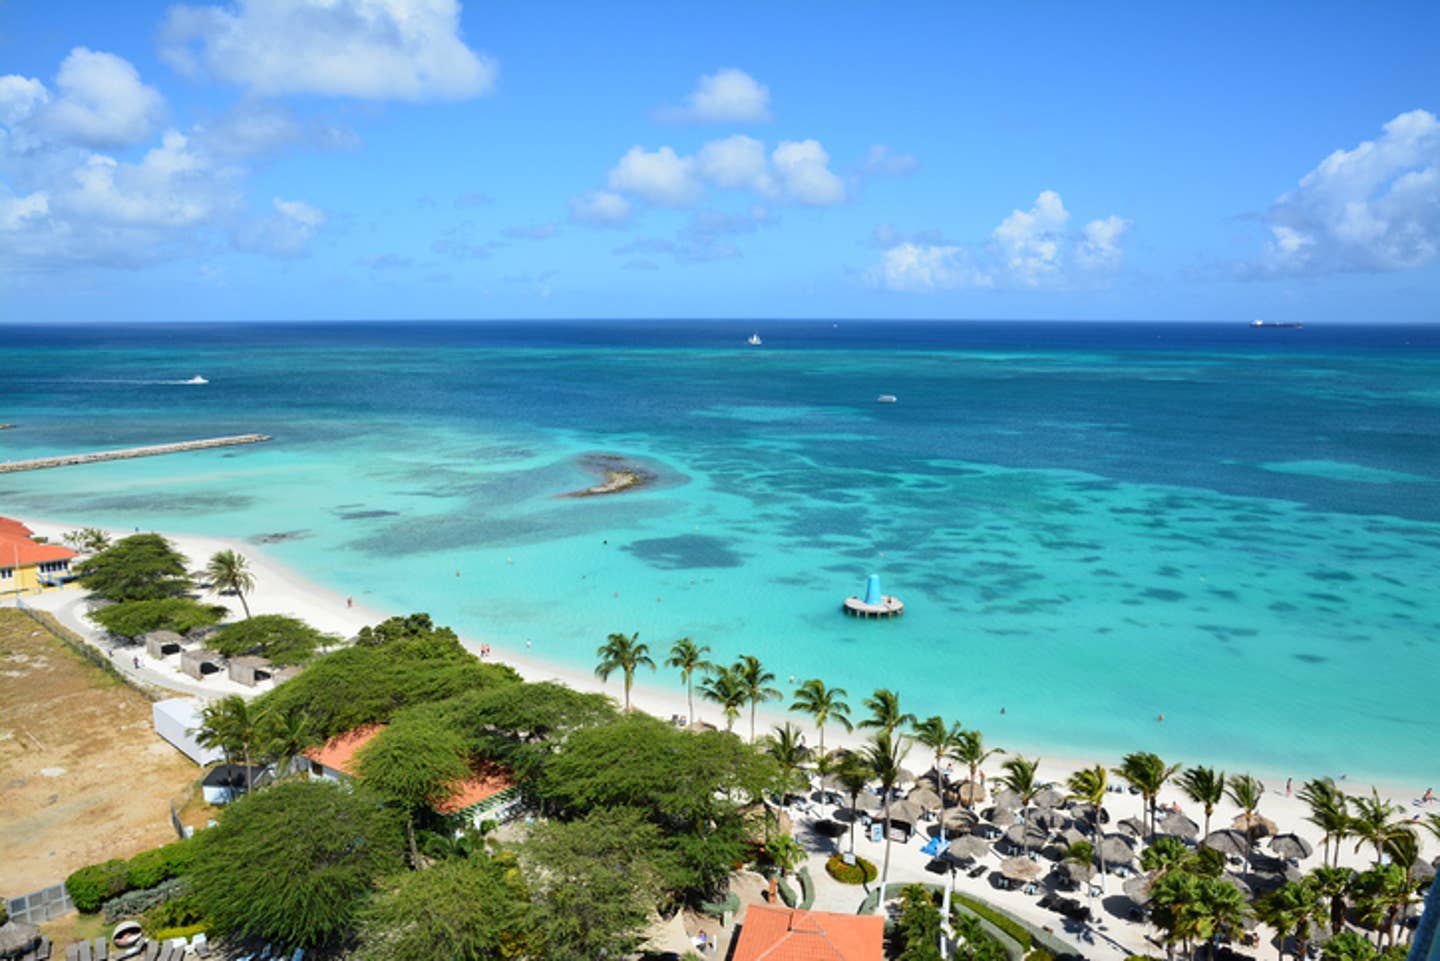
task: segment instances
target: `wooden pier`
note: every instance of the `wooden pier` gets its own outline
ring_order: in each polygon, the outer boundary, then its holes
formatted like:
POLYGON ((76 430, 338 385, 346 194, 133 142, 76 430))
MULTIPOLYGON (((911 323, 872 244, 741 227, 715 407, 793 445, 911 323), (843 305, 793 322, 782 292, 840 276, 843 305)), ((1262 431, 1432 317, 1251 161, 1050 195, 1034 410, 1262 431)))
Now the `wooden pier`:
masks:
POLYGON ((114 460, 130 459, 222 447, 244 445, 269 441, 272 436, 260 434, 245 434, 232 436, 185 441, 167 444, 50 457, 0 463, 0 474, 45 469, 114 460))
POLYGON ((851 596, 842 603, 842 611, 848 615, 863 618, 883 618, 898 617, 904 613, 904 604, 900 599, 891 595, 883 595, 877 603, 869 602, 857 596, 851 596))

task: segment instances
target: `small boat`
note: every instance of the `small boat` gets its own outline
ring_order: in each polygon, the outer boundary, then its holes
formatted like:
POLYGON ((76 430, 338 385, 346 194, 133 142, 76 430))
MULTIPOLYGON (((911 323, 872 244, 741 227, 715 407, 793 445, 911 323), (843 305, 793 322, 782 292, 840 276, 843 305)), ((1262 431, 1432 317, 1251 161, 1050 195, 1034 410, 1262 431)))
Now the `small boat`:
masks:
POLYGON ((758 333, 759 332, 754 332, 747 339, 747 343, 751 346, 760 346, 763 342, 758 333))
POLYGON ((896 395, 890 394, 882 394, 877 397, 877 403, 896 403, 897 399, 896 395))
POLYGON ((1255 319, 1248 325, 1252 328, 1276 328, 1303 329, 1303 323, 1293 322, 1266 322, 1259 319, 1255 319))
POLYGON ((181 382, 186 385, 204 385, 210 383, 207 379, 201 376, 197 375, 189 379, 181 382))

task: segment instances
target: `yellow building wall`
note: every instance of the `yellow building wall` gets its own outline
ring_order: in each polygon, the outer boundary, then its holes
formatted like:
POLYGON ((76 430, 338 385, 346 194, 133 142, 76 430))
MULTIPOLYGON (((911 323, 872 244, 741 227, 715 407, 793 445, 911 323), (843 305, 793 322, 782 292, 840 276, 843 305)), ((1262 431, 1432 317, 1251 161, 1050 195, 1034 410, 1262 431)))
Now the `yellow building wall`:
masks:
MULTIPOLYGON (((51 590, 55 589, 42 584, 38 563, 34 564, 21 565, 17 572, 18 576, 14 576, 0 580, 0 593, 12 594, 17 593, 38 593, 44 590, 51 590)), ((0 567, 10 567, 0 562, 0 567)))

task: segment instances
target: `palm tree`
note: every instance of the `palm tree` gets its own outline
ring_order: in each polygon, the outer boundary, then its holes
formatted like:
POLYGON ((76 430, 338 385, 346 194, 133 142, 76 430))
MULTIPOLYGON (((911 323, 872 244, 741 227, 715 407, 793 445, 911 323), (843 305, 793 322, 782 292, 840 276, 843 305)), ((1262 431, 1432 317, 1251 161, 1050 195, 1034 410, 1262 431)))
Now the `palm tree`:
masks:
POLYGON ((1338 932, 1325 946, 1320 961, 1373 961, 1377 956, 1376 950, 1362 934, 1351 930, 1338 932))
POLYGON ((744 683, 732 667, 720 666, 707 674, 700 687, 702 697, 715 703, 721 707, 727 723, 726 732, 733 731, 733 725, 745 702, 747 694, 744 683))
POLYGON ((244 557, 231 549, 225 549, 215 553, 209 560, 205 573, 211 584, 211 590, 216 593, 231 592, 235 593, 241 602, 245 617, 249 620, 250 614, 245 595, 254 591, 256 582, 244 557))
MULTIPOLYGON (((1040 759, 1028 760, 1019 755, 1013 755, 1002 764, 1005 774, 995 779, 1004 787, 1015 793, 1020 798, 1022 810, 1028 808, 1031 802, 1043 787, 1037 780, 1037 770, 1040 759)), ((1028 856, 1028 832, 1024 842, 1025 852, 1028 856)))
POLYGON ((813 678, 804 682, 794 693, 794 701, 788 710, 808 713, 815 721, 819 736, 819 750, 823 756, 825 748, 824 730, 826 722, 833 720, 843 726, 847 732, 854 729, 849 717, 850 709, 846 701, 847 691, 840 687, 827 687, 821 679, 813 678))
POLYGON ((320 740, 309 715, 302 711, 290 714, 272 713, 264 729, 265 754, 274 759, 281 776, 289 773, 295 759, 300 753, 320 740))
POLYGON ((877 729, 886 733, 892 733, 899 728, 915 721, 914 714, 900 712, 900 693, 887 689, 876 689, 871 697, 865 699, 862 705, 872 712, 870 717, 860 722, 860 727, 877 729))
POLYGON ((628 636, 622 633, 613 633, 608 636, 606 643, 597 649, 597 655, 600 659, 595 670, 595 675, 604 681, 616 670, 623 671, 624 689, 624 710, 627 714, 631 711, 630 694, 636 669, 641 666, 647 666, 654 672, 655 665, 649 654, 648 644, 638 642, 638 632, 628 636))
POLYGON ((1409 902, 1415 887, 1402 867, 1396 863, 1373 868, 1357 876, 1352 888, 1356 894, 1356 905, 1361 922, 1376 931, 1375 949, 1381 949, 1387 936, 1392 939, 1395 922, 1403 906, 1409 902))
POLYGON ((1440 840, 1440 814, 1431 813, 1426 815, 1423 825, 1425 829, 1430 833, 1438 840, 1440 840))
POLYGON ((1372 787, 1372 794, 1369 798, 1362 796, 1349 796, 1347 800, 1355 812, 1350 821, 1351 833, 1359 838, 1355 848, 1357 853, 1364 844, 1369 843, 1374 846, 1377 865, 1381 860, 1385 844, 1398 833, 1411 831, 1410 826, 1391 820, 1404 809, 1378 796, 1378 790, 1372 787))
POLYGON ((1250 914, 1244 894, 1234 884, 1221 878, 1205 878, 1201 879, 1199 913, 1210 940, 1210 957, 1215 957, 1217 943, 1220 937, 1239 927, 1250 914))
POLYGON ((1147 826, 1147 835, 1154 835, 1154 811, 1156 799, 1163 786, 1180 768, 1180 764, 1166 765, 1159 756, 1149 752, 1133 752, 1123 757, 1121 766, 1113 771, 1141 792, 1144 806, 1141 822, 1147 826))
POLYGON ((872 771, 864 759, 857 754, 846 753, 833 772, 834 776, 851 799, 850 838, 850 852, 853 856, 855 849, 855 824, 858 818, 857 808, 859 795, 864 791, 872 776, 872 771))
POLYGON ((1299 961, 1303 961, 1311 923, 1319 921, 1325 914, 1321 896, 1315 887, 1306 881, 1286 882, 1279 888, 1257 901, 1255 911, 1257 918, 1276 930, 1279 955, 1283 961, 1285 940, 1288 934, 1294 938, 1294 957, 1299 961))
POLYGON ((1350 834, 1350 822, 1345 797, 1330 777, 1310 779, 1302 787, 1298 795, 1310 807, 1310 813, 1306 820, 1322 830, 1324 849, 1322 860, 1329 863, 1332 840, 1334 844, 1336 863, 1340 852, 1340 843, 1350 834))
POLYGON ((759 659, 753 655, 742 655, 733 668, 745 688, 745 696, 750 705, 750 743, 755 744, 755 723, 757 706, 761 701, 781 698, 781 691, 768 685, 775 680, 775 675, 764 668, 759 659))
POLYGON ((269 722, 265 712, 251 712, 248 704, 240 695, 231 695, 205 706, 201 713, 201 727, 196 730, 197 740, 202 746, 219 748, 226 753, 227 765, 233 753, 240 752, 245 766, 247 794, 253 787, 253 776, 251 760, 252 749, 262 730, 269 722))
POLYGON ((1202 934, 1203 926, 1200 922, 1203 878, 1185 871, 1172 871, 1153 880, 1150 889, 1151 920, 1163 933, 1168 957, 1173 957, 1174 945, 1179 942, 1188 950, 1189 941, 1202 934))
POLYGON ((1103 765, 1097 764, 1092 768, 1075 771, 1066 782, 1070 792, 1067 798, 1082 801, 1090 806, 1092 817, 1092 835, 1095 840, 1094 848, 1099 860, 1102 894, 1104 890, 1106 868, 1102 846, 1101 829, 1105 796, 1108 790, 1107 773, 1103 765))
POLYGON ((1310 872, 1306 879, 1314 888, 1322 899, 1328 899, 1329 924, 1332 936, 1339 934, 1344 926, 1347 910, 1347 898, 1355 872, 1348 868, 1323 864, 1310 872))
POLYGON ((1184 843, 1177 838, 1168 835, 1158 837, 1141 852, 1140 859, 1141 868, 1145 871, 1159 876, 1171 871, 1189 867, 1191 860, 1191 853, 1184 843))
POLYGON ((688 722, 692 727, 695 722, 693 691, 693 676, 696 671, 705 672, 714 666, 705 657, 710 651, 709 645, 696 645, 692 639, 687 636, 675 641, 664 666, 680 669, 682 683, 687 687, 688 722))
POLYGON ((891 794, 900 777, 902 762, 909 748, 904 737, 895 735, 892 731, 880 730, 873 735, 866 746, 864 756, 875 778, 880 784, 885 805, 884 827, 886 844, 880 884, 882 892, 887 881, 891 849, 891 817, 890 810, 891 794))
POLYGON ((1264 783, 1248 773, 1230 777, 1227 795, 1245 813, 1248 827, 1246 831, 1247 845, 1245 863, 1247 873, 1250 868, 1251 855, 1256 835, 1253 829, 1258 807, 1264 793, 1265 787, 1264 783))
POLYGON ((800 784, 797 774, 809 752, 802 742, 802 735, 799 729, 788 722, 782 726, 777 725, 773 729, 773 734, 766 738, 765 753, 776 761, 780 768, 781 800, 782 806, 784 802, 784 795, 800 784))
POLYGON ((1211 817, 1216 806, 1224 797, 1226 780, 1224 772, 1202 766, 1195 766, 1186 770, 1179 779, 1180 787, 1192 802, 1203 805, 1204 819, 1203 837, 1209 835, 1211 817))
POLYGON ((946 806, 946 788, 944 771, 942 765, 944 758, 958 745, 965 729, 957 722, 947 727, 943 718, 937 715, 913 724, 913 741, 933 751, 934 767, 941 805, 940 812, 940 821, 942 836, 944 832, 946 806))
MULTIPOLYGON (((998 748, 987 749, 984 744, 982 731, 976 729, 968 729, 962 732, 960 740, 951 756, 956 760, 967 765, 969 782, 974 783, 980 767, 990 756, 1003 753, 1002 749, 998 748)), ((972 801, 961 798, 968 807, 972 806, 972 801)))

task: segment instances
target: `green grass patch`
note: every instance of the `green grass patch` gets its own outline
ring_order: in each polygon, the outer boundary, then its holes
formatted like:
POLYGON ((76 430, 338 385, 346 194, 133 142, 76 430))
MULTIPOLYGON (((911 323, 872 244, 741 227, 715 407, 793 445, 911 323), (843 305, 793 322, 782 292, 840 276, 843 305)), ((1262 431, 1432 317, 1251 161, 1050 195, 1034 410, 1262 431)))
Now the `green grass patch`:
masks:
POLYGON ((857 855, 855 864, 846 864, 841 854, 835 854, 830 857, 826 865, 827 872, 836 880, 842 883, 855 885, 866 884, 874 880, 878 875, 878 869, 873 863, 857 855))

